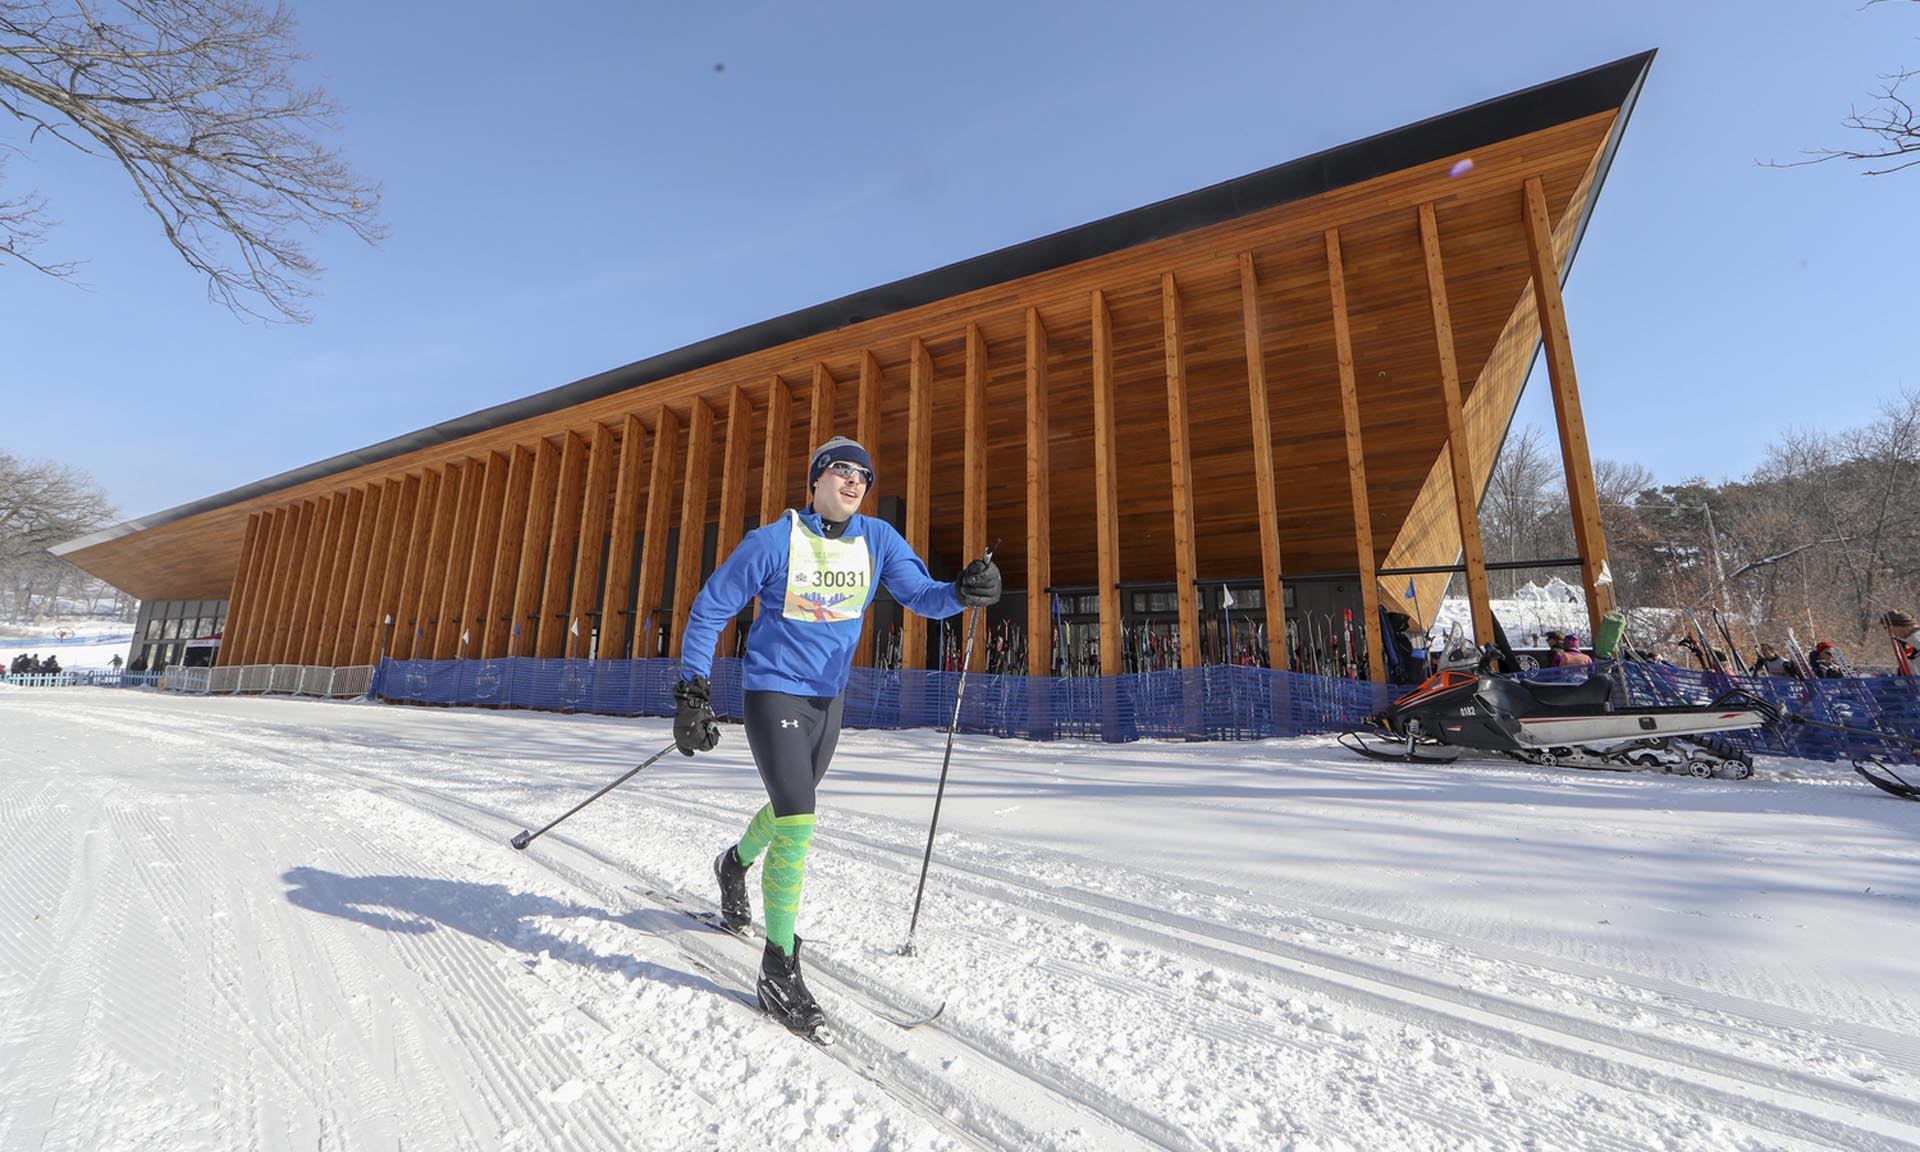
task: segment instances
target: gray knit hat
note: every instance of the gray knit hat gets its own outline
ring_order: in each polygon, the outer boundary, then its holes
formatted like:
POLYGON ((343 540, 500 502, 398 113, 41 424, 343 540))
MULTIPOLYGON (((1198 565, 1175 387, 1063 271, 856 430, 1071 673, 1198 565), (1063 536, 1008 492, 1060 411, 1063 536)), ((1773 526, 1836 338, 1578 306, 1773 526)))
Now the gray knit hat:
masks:
POLYGON ((811 458, 808 477, 808 487, 810 491, 828 467, 837 462, 851 462, 865 468, 871 478, 874 470, 871 459, 865 448, 850 438, 835 436, 815 450, 811 458))

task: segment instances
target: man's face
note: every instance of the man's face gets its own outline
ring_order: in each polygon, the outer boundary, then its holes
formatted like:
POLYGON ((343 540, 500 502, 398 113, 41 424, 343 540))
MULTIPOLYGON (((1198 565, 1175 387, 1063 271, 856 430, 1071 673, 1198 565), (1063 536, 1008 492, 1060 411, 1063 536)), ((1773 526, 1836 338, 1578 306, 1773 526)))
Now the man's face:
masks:
POLYGON ((868 474, 856 464, 841 462, 831 466, 821 473, 813 488, 813 507, 824 519, 837 522, 846 520, 857 510, 868 489, 868 474))

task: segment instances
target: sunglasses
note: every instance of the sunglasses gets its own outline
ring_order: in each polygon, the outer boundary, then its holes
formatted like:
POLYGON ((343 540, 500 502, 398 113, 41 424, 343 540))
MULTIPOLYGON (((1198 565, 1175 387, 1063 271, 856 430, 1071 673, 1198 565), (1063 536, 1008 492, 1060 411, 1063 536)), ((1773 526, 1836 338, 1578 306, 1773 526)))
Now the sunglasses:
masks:
POLYGON ((871 470, 855 463, 844 461, 840 461, 830 464, 824 471, 842 479, 857 480, 866 485, 871 485, 873 478, 873 474, 871 470))

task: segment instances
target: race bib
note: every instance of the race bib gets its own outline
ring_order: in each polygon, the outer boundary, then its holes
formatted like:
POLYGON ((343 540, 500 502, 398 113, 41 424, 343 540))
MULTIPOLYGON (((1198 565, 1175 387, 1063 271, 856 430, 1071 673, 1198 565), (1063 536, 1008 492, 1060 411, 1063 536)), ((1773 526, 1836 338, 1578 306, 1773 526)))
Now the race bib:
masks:
POLYGON ((865 538, 830 539, 812 533, 790 509, 791 530, 788 578, 783 614, 785 618, 813 622, 832 622, 860 619, 872 592, 872 566, 865 538))

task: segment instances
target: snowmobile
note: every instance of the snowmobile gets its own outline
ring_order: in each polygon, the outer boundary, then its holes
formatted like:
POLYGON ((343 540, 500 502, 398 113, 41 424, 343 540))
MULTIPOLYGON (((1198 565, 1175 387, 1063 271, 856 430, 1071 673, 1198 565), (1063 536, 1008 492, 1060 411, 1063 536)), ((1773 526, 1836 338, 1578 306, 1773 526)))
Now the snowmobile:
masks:
POLYGON ((1748 778, 1753 772, 1751 755, 1717 736, 1721 733, 1758 728, 1779 722, 1782 714, 1772 704, 1734 688, 1705 706, 1687 705, 1616 708, 1611 702, 1613 683, 1602 673, 1575 684, 1543 683, 1518 679, 1492 670, 1498 652, 1490 644, 1475 671, 1443 670, 1369 719, 1373 733, 1347 732, 1337 737, 1343 746, 1369 758, 1398 763, 1452 763, 1464 750, 1503 754, 1526 764, 1626 771, 1649 770, 1686 773, 1698 777, 1748 778))

